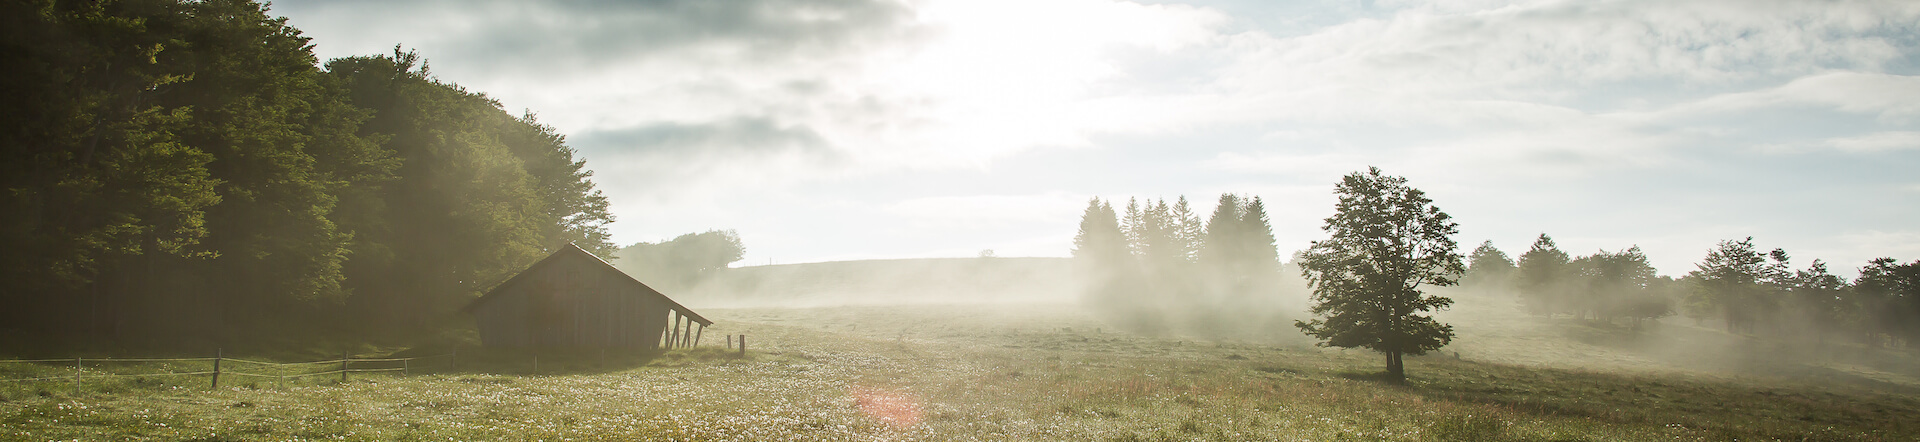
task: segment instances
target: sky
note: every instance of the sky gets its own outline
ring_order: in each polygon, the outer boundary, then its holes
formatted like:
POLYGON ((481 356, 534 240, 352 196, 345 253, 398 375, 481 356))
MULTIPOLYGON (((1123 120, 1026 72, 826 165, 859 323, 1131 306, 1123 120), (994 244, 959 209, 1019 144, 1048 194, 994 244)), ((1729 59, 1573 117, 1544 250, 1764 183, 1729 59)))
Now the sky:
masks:
POLYGON ((384 1, 282 0, 270 10, 306 33, 320 59, 392 53, 397 44, 427 59, 433 75, 498 99, 510 113, 529 112, 567 136, 612 204, 614 240, 624 245, 713 229, 736 229, 748 249, 742 265, 908 257, 1066 256, 1088 199, 1189 198, 1203 215, 1223 192, 1262 197, 1282 255, 1307 248, 1333 210, 1335 181, 1372 165, 1406 178, 1460 223, 1461 254, 1487 239, 1515 258, 1544 232, 1574 256, 1639 246, 1663 275, 1684 275, 1721 240, 1752 238, 1761 249, 1784 248, 1799 269, 1819 258, 1845 277, 1874 257, 1920 258, 1920 1, 1262 1, 1134 2, 1099 0, 384 1))

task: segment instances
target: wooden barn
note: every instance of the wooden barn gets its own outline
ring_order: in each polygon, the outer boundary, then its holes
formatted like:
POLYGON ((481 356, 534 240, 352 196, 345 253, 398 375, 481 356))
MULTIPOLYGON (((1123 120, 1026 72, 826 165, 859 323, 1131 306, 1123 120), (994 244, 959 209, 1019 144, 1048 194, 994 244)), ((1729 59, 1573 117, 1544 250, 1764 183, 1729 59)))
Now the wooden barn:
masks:
POLYGON ((465 309, 475 317, 485 347, 590 348, 652 349, 691 346, 710 321, 614 267, 591 253, 570 243, 471 302, 465 309))

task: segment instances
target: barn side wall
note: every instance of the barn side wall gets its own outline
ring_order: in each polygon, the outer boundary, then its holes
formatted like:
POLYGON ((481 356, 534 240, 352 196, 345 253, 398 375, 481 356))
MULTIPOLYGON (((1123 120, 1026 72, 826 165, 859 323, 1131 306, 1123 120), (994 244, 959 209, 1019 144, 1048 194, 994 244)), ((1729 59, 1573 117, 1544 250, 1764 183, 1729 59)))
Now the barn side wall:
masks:
POLYGON ((660 334, 667 327, 669 307, 665 300, 598 261, 582 256, 562 256, 563 260, 531 270, 532 274, 521 275, 512 285, 498 288, 493 298, 473 308, 483 345, 491 347, 602 348, 648 349, 657 348, 660 334))

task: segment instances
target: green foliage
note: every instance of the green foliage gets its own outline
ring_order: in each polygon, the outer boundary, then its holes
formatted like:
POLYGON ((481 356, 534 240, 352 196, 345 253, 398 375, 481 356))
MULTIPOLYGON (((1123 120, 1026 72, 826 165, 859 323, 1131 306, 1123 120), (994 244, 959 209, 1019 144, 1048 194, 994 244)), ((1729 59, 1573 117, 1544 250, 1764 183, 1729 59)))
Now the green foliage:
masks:
POLYGON ((1791 275, 1787 270, 1788 257, 1782 249, 1776 249, 1769 253, 1760 253, 1749 237, 1740 241, 1724 240, 1697 265, 1700 281, 1692 295, 1698 304, 1706 306, 1721 315, 1728 332, 1741 331, 1754 332, 1756 324, 1764 317, 1769 317, 1776 313, 1782 297, 1779 289, 1791 275))
POLYGON ((1503 252, 1496 248, 1491 241, 1487 240, 1473 250, 1467 257, 1468 266, 1466 274, 1461 279, 1461 286, 1494 289, 1505 288, 1510 282, 1516 269, 1515 263, 1503 252))
POLYGON ((1903 265, 1891 258, 1879 258, 1860 269, 1860 275, 1852 290, 1853 303, 1859 307, 1858 321, 1870 346, 1878 346, 1881 334, 1905 339, 1910 347, 1916 342, 1920 342, 1920 319, 1920 259, 1903 265))
POLYGON ((1537 315, 1547 315, 1561 309, 1561 294, 1567 283, 1564 278, 1569 261, 1568 255, 1559 249, 1547 234, 1542 233, 1527 252, 1520 257, 1516 271, 1515 282, 1521 296, 1521 303, 1526 310, 1537 315))
POLYGON ((1088 261, 1093 268, 1116 268, 1126 263, 1128 254, 1128 242, 1118 221, 1116 213, 1109 203, 1094 198, 1090 200, 1081 220, 1079 228, 1074 240, 1072 256, 1083 261, 1088 261))
POLYGON ((1179 254, 1184 262, 1196 262, 1204 240, 1206 228, 1191 210, 1187 198, 1183 195, 1178 197, 1170 212, 1170 217, 1177 227, 1174 237, 1179 249, 1179 254))
POLYGON ((14 102, 0 113, 0 187, 0 247, 6 248, 0 324, 10 333, 70 337, 74 343, 50 339, 40 345, 163 346, 203 347, 240 336, 302 334, 349 335, 333 325, 352 318, 356 334, 394 336, 442 322, 460 303, 541 255, 545 249, 570 240, 603 254, 612 251, 603 226, 612 220, 582 164, 553 128, 506 114, 493 100, 429 78, 412 53, 338 60, 319 70, 307 38, 255 1, 130 0, 111 2, 7 2, 0 54, 0 90, 14 102))
POLYGON ((1183 195, 1170 205, 1165 199, 1130 199, 1125 215, 1116 214, 1109 204, 1094 198, 1083 216, 1074 254, 1090 284, 1086 300, 1120 325, 1139 332, 1158 333, 1173 330, 1216 335, 1267 321, 1273 309, 1260 301, 1274 296, 1280 291, 1278 255, 1263 201, 1225 193, 1209 222, 1202 224, 1183 195))
POLYGON ((1609 321, 1616 316, 1629 316, 1628 312, 1637 311, 1657 317, 1667 314, 1657 308, 1659 301, 1649 298, 1648 286, 1657 274, 1638 247, 1634 246, 1624 251, 1611 253, 1604 251, 1574 259, 1568 266, 1571 288, 1567 294, 1569 298, 1563 305, 1571 308, 1571 313, 1580 316, 1609 321))
POLYGON ((1331 237, 1314 243, 1301 258, 1301 271, 1313 288, 1313 320, 1297 322, 1296 326, 1309 335, 1322 340, 1321 346, 1369 348, 1386 354, 1389 379, 1397 382, 1405 380, 1401 354, 1419 355, 1446 345, 1453 336, 1453 328, 1421 313, 1445 308, 1453 302, 1449 298, 1423 294, 1420 285, 1451 286, 1465 269, 1451 237, 1459 227, 1421 191, 1407 185, 1404 177, 1386 176, 1377 168, 1369 168, 1368 172, 1348 174, 1334 189, 1339 198, 1335 214, 1327 219, 1323 228, 1331 237))
POLYGON ((654 243, 641 242, 619 249, 614 256, 619 258, 619 267, 646 284, 664 283, 674 287, 686 287, 703 277, 725 268, 731 263, 739 261, 744 256, 745 248, 737 233, 732 230, 713 230, 708 232, 683 234, 671 240, 654 243))

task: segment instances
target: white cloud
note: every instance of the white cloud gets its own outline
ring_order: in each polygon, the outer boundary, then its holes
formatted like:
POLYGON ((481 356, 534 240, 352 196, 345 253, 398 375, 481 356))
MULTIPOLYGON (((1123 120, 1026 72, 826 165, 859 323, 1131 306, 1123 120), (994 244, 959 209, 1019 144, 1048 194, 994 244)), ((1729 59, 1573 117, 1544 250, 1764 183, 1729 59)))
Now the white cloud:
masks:
POLYGON ((1826 145, 1835 149, 1851 152, 1881 152, 1897 150, 1920 150, 1920 132, 1908 131, 1892 131, 1890 132, 1879 132, 1856 137, 1837 138, 1826 141, 1826 145))
POLYGON ((1907 76, 1877 73, 1831 72, 1797 78, 1783 85, 1764 89, 1723 94, 1645 114, 1642 118, 1651 121, 1701 117, 1748 111, 1799 106, 1826 108, 1844 112, 1873 115, 1879 121, 1890 123, 1913 122, 1916 116, 1920 116, 1920 76, 1907 76))
POLYGON ((883 209, 884 213, 898 217, 914 224, 919 228, 946 230, 974 230, 1000 228, 1010 225, 1064 226, 1077 224, 1088 197, 1060 192, 1023 195, 977 195, 913 198, 897 202, 883 209))
POLYGON ((742 231, 785 261, 810 256, 916 256, 931 252, 1055 242, 1073 227, 1086 195, 1120 191, 1198 195, 1196 191, 1275 192, 1314 206, 1274 205, 1290 228, 1309 230, 1325 207, 1325 186, 1343 174, 1374 164, 1456 199, 1445 205, 1503 218, 1497 225, 1610 239, 1644 237, 1649 251, 1704 249, 1714 238, 1684 244, 1661 229, 1722 235, 1726 224, 1765 231, 1772 215, 1712 200, 1744 200, 1753 189, 1702 177, 1871 178, 1886 190, 1910 185, 1907 178, 1755 162, 1751 149, 1909 155, 1920 138, 1920 77, 1913 76, 1920 1, 1382 1, 1395 11, 1284 33, 1244 27, 1231 10, 1099 0, 892 1, 766 0, 745 2, 317 3, 285 1, 275 7, 313 35, 325 56, 383 52, 398 42, 420 50, 442 77, 499 98, 511 109, 532 108, 580 147, 621 217, 618 232, 666 232, 754 224, 787 237, 742 231), (793 196, 809 183, 856 182, 875 188, 899 187, 919 171, 985 170, 1034 158, 1063 162, 1022 168, 1065 177, 995 176, 1030 188, 955 182, 932 196, 849 197, 847 216, 771 214, 767 210, 808 210, 793 196), (856 236, 889 229, 893 239, 974 232, 964 239, 855 246, 856 236), (1689 213, 1682 226, 1639 226, 1619 220, 1642 216, 1669 221, 1670 213, 1689 213), (1126 189, 1076 188, 1077 183, 1123 183, 1126 189), (1695 187, 1618 186, 1632 180, 1695 187), (746 224, 707 225, 730 217, 754 219, 746 224))

